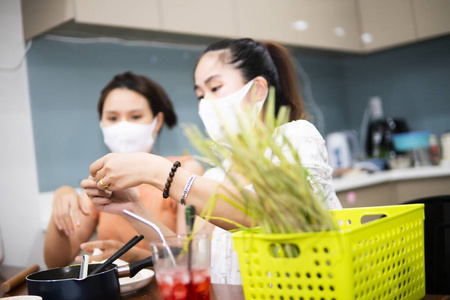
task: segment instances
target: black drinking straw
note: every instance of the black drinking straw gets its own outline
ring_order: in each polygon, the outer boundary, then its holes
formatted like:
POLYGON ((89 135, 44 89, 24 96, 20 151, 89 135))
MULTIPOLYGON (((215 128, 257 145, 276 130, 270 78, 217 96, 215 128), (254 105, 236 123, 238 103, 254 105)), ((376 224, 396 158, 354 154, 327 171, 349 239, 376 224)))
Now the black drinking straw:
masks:
POLYGON ((193 299, 192 296, 192 256, 192 240, 191 242, 193 226, 195 218, 195 207, 191 205, 187 205, 189 206, 186 206, 186 222, 187 226, 188 242, 188 264, 189 282, 188 299, 193 299))
POLYGON ((93 275, 103 271, 108 267, 117 259, 120 257, 135 245, 145 237, 142 235, 138 236, 136 235, 128 242, 109 258, 102 264, 92 271, 89 275, 93 275))

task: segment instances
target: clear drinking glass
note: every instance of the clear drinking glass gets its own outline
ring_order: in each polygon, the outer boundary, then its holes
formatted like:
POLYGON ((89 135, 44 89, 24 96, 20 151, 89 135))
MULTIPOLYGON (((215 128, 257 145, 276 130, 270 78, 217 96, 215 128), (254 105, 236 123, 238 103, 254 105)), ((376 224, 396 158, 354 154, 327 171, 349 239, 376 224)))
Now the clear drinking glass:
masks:
POLYGON ((164 300, 210 300, 210 240, 207 234, 194 234, 190 240, 187 235, 182 235, 170 237, 166 237, 167 246, 161 241, 155 241, 150 243, 158 287, 161 294, 164 300))

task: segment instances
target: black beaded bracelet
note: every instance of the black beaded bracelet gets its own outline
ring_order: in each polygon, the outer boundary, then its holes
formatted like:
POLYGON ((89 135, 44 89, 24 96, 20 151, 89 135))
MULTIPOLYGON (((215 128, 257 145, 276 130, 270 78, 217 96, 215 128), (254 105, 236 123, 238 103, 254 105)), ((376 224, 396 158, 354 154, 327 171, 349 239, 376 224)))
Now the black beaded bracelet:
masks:
POLYGON ((169 174, 169 176, 165 185, 165 187, 163 191, 163 198, 168 198, 169 196, 169 192, 171 184, 173 180, 173 178, 177 169, 177 168, 181 166, 181 164, 179 161, 175 161, 173 165, 169 174))

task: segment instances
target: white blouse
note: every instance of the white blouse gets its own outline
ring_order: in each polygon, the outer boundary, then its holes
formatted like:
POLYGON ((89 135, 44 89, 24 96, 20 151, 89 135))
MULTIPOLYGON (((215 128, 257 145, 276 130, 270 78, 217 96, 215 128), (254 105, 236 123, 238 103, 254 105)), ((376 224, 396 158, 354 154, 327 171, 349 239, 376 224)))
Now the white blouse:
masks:
MULTIPOLYGON (((280 144, 282 143, 282 136, 276 133, 282 133, 289 140, 292 145, 298 152, 302 165, 307 168, 309 172, 321 189, 326 201, 323 205, 327 208, 332 209, 340 209, 342 206, 337 197, 332 184, 332 169, 328 163, 328 156, 324 139, 313 124, 305 120, 296 120, 280 126, 275 134, 276 141, 280 144)), ((218 227, 214 228, 211 246, 211 282, 225 284, 242 284, 237 253, 233 250, 232 237, 229 232, 218 227)), ((219 168, 213 168, 206 171, 204 176, 218 181, 223 181, 225 177, 225 173, 219 168)), ((283 146, 283 151, 286 157, 291 156, 288 146, 283 146)), ((321 191, 315 190, 316 194, 321 191)))

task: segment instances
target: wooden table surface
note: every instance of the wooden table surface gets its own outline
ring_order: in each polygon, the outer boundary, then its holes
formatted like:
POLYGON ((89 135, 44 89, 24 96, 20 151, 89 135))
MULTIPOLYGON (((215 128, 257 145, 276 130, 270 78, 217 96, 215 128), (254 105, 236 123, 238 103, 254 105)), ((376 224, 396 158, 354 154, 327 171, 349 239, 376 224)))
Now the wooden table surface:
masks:
MULTIPOLYGON (((244 296, 242 286, 238 285, 212 284, 211 295, 211 300, 245 300, 244 296)), ((152 279, 149 285, 131 294, 121 297, 121 299, 131 300, 138 299, 142 299, 163 300, 157 288, 156 280, 152 279)), ((2 265, 0 268, 0 284, 12 277, 24 269, 23 267, 18 267, 2 265)), ((9 296, 28 295, 25 282, 9 293, 5 294, 0 290, 0 298, 9 296)), ((440 295, 426 295, 422 300, 450 300, 450 296, 440 295)))

